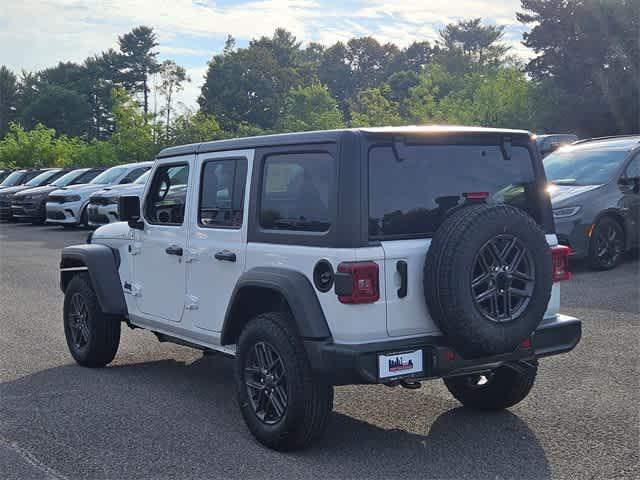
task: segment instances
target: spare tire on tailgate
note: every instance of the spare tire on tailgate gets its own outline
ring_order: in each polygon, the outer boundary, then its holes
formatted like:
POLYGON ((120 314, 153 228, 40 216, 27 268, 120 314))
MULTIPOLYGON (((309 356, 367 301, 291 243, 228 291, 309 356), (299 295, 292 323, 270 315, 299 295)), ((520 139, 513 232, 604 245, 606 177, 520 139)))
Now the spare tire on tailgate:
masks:
POLYGON ((467 358, 505 353, 515 350, 536 328, 542 319, 547 308, 552 286, 552 264, 550 250, 543 232, 527 213, 513 206, 480 204, 464 208, 451 215, 436 231, 427 254, 424 269, 424 292, 430 314, 456 351, 467 358))

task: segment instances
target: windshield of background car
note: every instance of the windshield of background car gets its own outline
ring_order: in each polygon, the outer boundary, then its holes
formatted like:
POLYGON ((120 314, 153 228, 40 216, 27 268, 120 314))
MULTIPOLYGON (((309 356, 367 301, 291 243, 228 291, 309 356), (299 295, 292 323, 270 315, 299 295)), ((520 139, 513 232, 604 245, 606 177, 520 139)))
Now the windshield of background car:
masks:
POLYGON ((143 174, 134 181, 133 184, 146 184, 147 181, 149 177, 151 171, 149 170, 143 174))
POLYGON ((18 185, 24 174, 24 171, 17 171, 12 173, 4 179, 0 185, 1 186, 5 187, 18 185))
POLYGON ((25 186, 34 187, 45 185, 47 184, 49 179, 59 174, 59 170, 54 170, 50 171, 47 171, 35 177, 29 181, 25 183, 25 186))
POLYGON ((125 167, 112 167, 102 173, 96 177, 89 183, 94 184, 111 184, 115 182, 118 178, 129 170, 125 167))
POLYGON ((599 185, 605 183, 611 178, 629 153, 625 150, 566 149, 568 150, 559 150, 546 157, 543 162, 548 180, 554 183, 566 185, 599 185))
POLYGON ((62 187, 67 186, 77 178, 87 172, 81 170, 79 171, 72 171, 67 173, 51 183, 51 186, 62 187))
POLYGON ((448 216, 451 210, 465 203, 469 194, 488 195, 487 201, 491 203, 505 203, 519 207, 534 217, 538 217, 535 189, 535 178, 530 152, 524 147, 513 147, 511 159, 505 160, 499 145, 408 145, 403 148, 402 160, 397 159, 391 146, 372 146, 369 155, 369 236, 374 239, 415 238, 431 236, 448 216))

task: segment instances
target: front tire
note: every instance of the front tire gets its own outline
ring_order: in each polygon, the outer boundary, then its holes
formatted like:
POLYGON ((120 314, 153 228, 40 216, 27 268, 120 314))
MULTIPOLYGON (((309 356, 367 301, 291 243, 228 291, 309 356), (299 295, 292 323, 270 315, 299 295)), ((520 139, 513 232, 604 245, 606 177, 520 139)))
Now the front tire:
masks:
POLYGON ((503 366, 486 375, 470 375, 448 378, 444 378, 445 385, 452 395, 466 407, 481 410, 502 410, 515 405, 524 399, 532 389, 537 373, 537 360, 526 362, 518 362, 511 366, 503 366))
POLYGON ((301 340, 293 328, 293 321, 289 314, 273 312, 258 315, 246 325, 238 341, 235 374, 239 407, 249 430, 258 441, 268 447, 277 450, 296 450, 306 447, 324 433, 333 404, 333 387, 314 378, 301 340))
POLYGON ((103 367, 112 361, 116 354, 119 344, 121 328, 120 320, 104 314, 101 310, 98 301, 87 274, 82 273, 73 277, 66 288, 63 313, 65 336, 70 353, 78 364, 88 367, 103 367))
POLYGON ((618 266, 621 262, 623 258, 625 241, 624 231, 619 222, 610 217, 603 217, 596 225, 592 233, 589 244, 589 261, 592 268, 598 270, 609 270, 618 266))

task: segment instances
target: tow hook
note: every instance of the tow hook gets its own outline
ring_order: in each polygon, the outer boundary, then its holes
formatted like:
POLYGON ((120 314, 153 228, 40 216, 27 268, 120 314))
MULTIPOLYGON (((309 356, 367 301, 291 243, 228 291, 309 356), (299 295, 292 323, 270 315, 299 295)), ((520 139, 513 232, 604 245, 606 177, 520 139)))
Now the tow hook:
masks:
POLYGON ((405 388, 410 389, 418 389, 422 386, 421 382, 411 381, 400 380, 400 385, 405 388))

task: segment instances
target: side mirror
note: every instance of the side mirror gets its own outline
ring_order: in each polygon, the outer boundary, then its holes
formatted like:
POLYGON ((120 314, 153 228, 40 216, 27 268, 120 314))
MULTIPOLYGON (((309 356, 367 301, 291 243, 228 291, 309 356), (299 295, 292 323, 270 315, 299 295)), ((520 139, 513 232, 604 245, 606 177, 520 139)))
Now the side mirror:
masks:
POLYGON ((640 193, 640 177, 623 177, 619 179, 618 184, 620 188, 623 193, 640 193))
POLYGON ((143 230, 144 224, 141 218, 140 200, 138 196, 127 195, 119 197, 119 216, 121 221, 127 221, 130 227, 136 229, 143 230))

